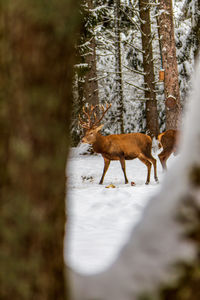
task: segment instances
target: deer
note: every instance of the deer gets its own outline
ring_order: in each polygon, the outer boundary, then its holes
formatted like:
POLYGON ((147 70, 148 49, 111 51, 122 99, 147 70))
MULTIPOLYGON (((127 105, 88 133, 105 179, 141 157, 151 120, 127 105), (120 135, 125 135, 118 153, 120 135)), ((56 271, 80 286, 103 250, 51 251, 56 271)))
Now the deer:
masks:
POLYGON ((177 152, 178 140, 179 132, 178 130, 170 129, 158 135, 159 147, 159 148, 163 148, 162 152, 159 154, 158 155, 159 159, 163 169, 163 171, 167 170, 167 166, 166 163, 171 154, 174 153, 174 155, 177 155, 178 151, 177 152))
POLYGON ((151 154, 152 146, 152 141, 151 137, 145 134, 141 133, 112 134, 105 136, 100 133, 101 130, 104 125, 100 124, 107 111, 110 109, 111 105, 107 103, 105 107, 102 105, 97 106, 83 107, 83 115, 85 119, 79 115, 80 126, 85 129, 85 133, 82 139, 82 143, 86 143, 92 145, 94 152, 101 154, 104 160, 104 166, 102 175, 99 184, 103 184, 104 178, 107 171, 109 167, 111 161, 120 161, 121 167, 124 175, 125 183, 126 185, 128 183, 128 179, 126 173, 125 160, 132 160, 138 158, 142 163, 146 165, 147 169, 147 175, 146 184, 148 185, 150 181, 151 167, 153 163, 154 170, 154 178, 156 182, 158 182, 156 160, 151 154))

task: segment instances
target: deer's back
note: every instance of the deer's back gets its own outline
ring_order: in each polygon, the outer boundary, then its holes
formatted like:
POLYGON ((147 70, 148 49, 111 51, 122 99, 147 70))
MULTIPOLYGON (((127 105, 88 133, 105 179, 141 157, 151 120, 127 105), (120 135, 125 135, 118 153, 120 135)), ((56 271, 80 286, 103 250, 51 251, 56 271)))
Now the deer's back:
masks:
POLYGON ((138 157, 138 155, 142 153, 148 156, 151 154, 151 150, 152 142, 151 138, 145 134, 139 133, 127 133, 129 134, 110 135, 106 137, 107 141, 109 145, 109 151, 117 156, 117 152, 119 155, 123 155, 126 159, 133 159, 137 157, 138 157))

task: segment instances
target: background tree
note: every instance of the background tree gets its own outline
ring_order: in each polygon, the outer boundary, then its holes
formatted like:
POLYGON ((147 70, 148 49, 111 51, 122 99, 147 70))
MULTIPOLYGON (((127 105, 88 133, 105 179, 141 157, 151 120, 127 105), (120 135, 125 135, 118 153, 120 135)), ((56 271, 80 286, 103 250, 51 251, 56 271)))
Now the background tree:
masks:
POLYGON ((170 0, 161 0, 159 7, 159 15, 158 19, 160 44, 161 44, 161 52, 163 63, 163 67, 165 71, 164 87, 166 106, 166 129, 175 129, 179 126, 181 109, 180 102, 179 82, 178 75, 178 70, 176 56, 176 50, 174 32, 173 14, 172 1, 170 0))
POLYGON ((0 214, 0 296, 1 300, 20 299, 54 300, 67 298, 63 256, 63 243, 65 223, 65 205, 66 183, 65 172, 67 155, 69 143, 69 123, 70 119, 72 70, 74 62, 74 51, 73 46, 78 26, 77 7, 78 1, 67 1, 63 0, 55 1, 17 0, 13 2, 7 1, 0 1, 0 13, 1 17, 0 28, 0 55, 1 59, 0 78, 0 130, 1 138, 0 161, 0 214))
MULTIPOLYGON (((92 23, 91 34, 95 37, 96 69, 96 73, 98 81, 98 88, 99 102, 103 104, 106 102, 112 102, 112 108, 109 112, 104 121, 105 125, 103 129, 105 135, 120 132, 120 118, 123 122, 124 132, 147 132, 148 127, 152 126, 156 127, 156 120, 154 126, 152 121, 156 119, 148 113, 146 115, 146 101, 144 81, 143 58, 143 54, 140 26, 141 21, 138 1, 125 1, 115 2, 107 0, 96 0, 92 2, 93 8, 88 10, 89 17, 86 18, 85 27, 86 32, 92 23), (116 45, 116 19, 118 22, 121 54, 117 56, 116 45), (116 73, 116 63, 120 61, 121 71, 116 73), (121 93, 117 86, 116 77, 121 83, 121 93), (115 18, 115 8, 118 7, 118 13, 119 17, 115 18), (119 101, 119 95, 123 100, 119 101)), ((152 44, 152 55, 154 71, 154 81, 150 79, 152 72, 151 70, 149 78, 144 79, 149 81, 154 91, 157 102, 157 110, 159 126, 161 131, 165 130, 166 114, 168 115, 167 123, 171 122, 175 123, 176 117, 169 117, 175 114, 179 115, 180 104, 174 109, 165 111, 165 100, 163 83, 159 82, 158 75, 161 63, 159 48, 156 16, 159 17, 159 11, 156 11, 159 2, 151 1, 143 1, 143 5, 149 6, 151 36, 150 40, 152 44)), ((184 43, 191 24, 188 20, 181 21, 182 5, 181 1, 175 0, 173 10, 175 20, 176 46, 178 62, 178 70, 180 75, 177 81, 180 85, 181 99, 181 106, 184 105, 187 91, 190 87, 189 75, 193 70, 193 61, 192 54, 194 47, 191 43, 191 48, 186 52, 184 43)), ((80 139, 80 130, 77 125, 77 116, 81 109, 85 91, 84 90, 85 71, 87 70, 87 64, 80 60, 76 67, 79 74, 78 88, 75 84, 75 99, 74 103, 75 111, 79 110, 73 117, 72 129, 77 139, 76 145, 80 139)), ((83 43, 79 43, 80 49, 84 53, 89 53, 89 49, 83 39, 83 43)), ((174 92, 171 87, 171 81, 169 85, 171 90, 165 92, 173 96, 174 92)), ((168 72, 168 81, 175 77, 168 72)), ((145 40, 149 37, 143 34, 144 43, 148 44, 145 40)), ((156 114, 156 109, 154 104, 154 117, 156 114)), ((168 68, 171 63, 166 63, 168 68)), ((148 26, 145 22, 142 26, 148 26)), ((170 127, 176 126, 171 123, 170 127)), ((167 36, 171 36, 171 32, 167 36)))
POLYGON ((96 47, 95 26, 97 25, 97 21, 99 17, 96 9, 94 0, 82 0, 81 3, 81 10, 82 20, 81 33, 79 39, 76 46, 77 50, 77 64, 75 65, 74 86, 73 108, 72 137, 72 143, 75 147, 80 140, 81 132, 78 121, 78 116, 82 111, 82 107, 87 103, 95 105, 99 104, 99 90, 98 85, 97 70, 96 47))
POLYGON ((116 0, 114 4, 114 13, 115 23, 114 21, 115 27, 115 67, 116 71, 115 88, 115 100, 117 103, 117 110, 116 121, 117 121, 119 125, 119 130, 118 128, 117 133, 124 133, 124 107, 123 86, 122 72, 121 49, 121 35, 120 31, 121 31, 120 25, 121 21, 120 6, 120 0, 116 0))
POLYGON ((79 49, 82 49, 82 53, 80 54, 82 61, 85 65, 85 75, 83 79, 84 82, 83 93, 84 102, 95 105, 99 104, 98 87, 97 75, 96 64, 97 60, 96 59, 96 47, 95 34, 94 29, 97 22, 97 16, 95 15, 93 10, 95 9, 94 2, 93 0, 85 0, 82 6, 83 8, 83 14, 84 18, 83 30, 81 38, 81 45, 79 45, 79 49))
POLYGON ((199 47, 198 36, 198 18, 199 20, 198 11, 199 1, 184 1, 176 0, 174 3, 174 13, 176 17, 175 20, 175 29, 176 49, 178 66, 179 76, 179 81, 181 101, 181 105, 184 109, 188 92, 191 88, 191 74, 193 74, 195 57, 199 47))
POLYGON ((147 130, 152 137, 155 136, 156 138, 159 132, 158 123, 158 113, 157 109, 156 90, 155 85, 154 66, 153 61, 152 40, 151 27, 150 10, 150 6, 149 2, 145 2, 142 0, 140 0, 139 3, 140 18, 141 18, 140 22, 141 30, 142 45, 143 53, 143 66, 145 75, 144 76, 145 89, 146 107, 146 126, 147 130))
POLYGON ((198 52, 200 47, 200 17, 199 13, 200 9, 200 2, 197 0, 185 0, 182 9, 182 19, 185 18, 190 18, 191 22, 191 26, 189 34, 187 38, 189 39, 190 43, 190 47, 192 47, 194 55, 194 58, 197 59, 198 52))

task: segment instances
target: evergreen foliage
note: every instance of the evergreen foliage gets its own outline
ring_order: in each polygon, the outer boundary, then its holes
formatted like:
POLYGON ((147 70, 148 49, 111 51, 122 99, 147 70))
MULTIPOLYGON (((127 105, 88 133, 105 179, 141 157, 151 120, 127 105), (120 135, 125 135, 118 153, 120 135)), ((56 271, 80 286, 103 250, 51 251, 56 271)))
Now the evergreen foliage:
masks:
MULTIPOLYGON (((129 1, 121 0, 119 12, 120 39, 122 74, 123 108, 123 122, 124 132, 147 132, 145 112, 145 93, 142 51, 140 24, 141 20, 139 14, 138 1, 133 0, 129 1)), ((100 103, 105 104, 105 102, 112 103, 112 108, 105 117, 103 130, 105 134, 119 133, 118 111, 120 108, 116 101, 116 94, 118 95, 116 84, 116 75, 115 30, 114 32, 115 24, 114 1, 102 0, 94 0, 93 3, 94 8, 88 12, 91 17, 87 16, 87 22, 84 24, 89 32, 95 36, 96 44, 96 57, 98 89, 100 103)), ((174 14, 175 28, 176 46, 179 74, 179 81, 181 97, 181 106, 184 107, 190 87, 190 78, 193 71, 194 53, 197 42, 190 30, 196 24, 198 19, 197 6, 198 1, 184 1, 176 0, 174 3, 174 14), (185 12, 186 7, 188 7, 187 15, 185 12)), ((162 82, 159 82, 159 70, 162 69, 162 60, 159 45, 157 17, 159 13, 157 1, 149 1, 151 21, 154 69, 155 75, 155 88, 160 132, 164 131, 166 118, 165 113, 165 107, 164 86, 162 82)), ((82 62, 76 66, 81 74, 82 78, 78 88, 79 93, 75 92, 74 105, 76 112, 73 118, 74 122, 72 126, 73 136, 77 136, 75 145, 78 143, 81 133, 77 123, 77 114, 81 112, 81 108, 84 102, 81 88, 83 89, 84 76, 87 71, 87 66, 82 62)), ((77 92, 77 85, 75 89, 77 92)))

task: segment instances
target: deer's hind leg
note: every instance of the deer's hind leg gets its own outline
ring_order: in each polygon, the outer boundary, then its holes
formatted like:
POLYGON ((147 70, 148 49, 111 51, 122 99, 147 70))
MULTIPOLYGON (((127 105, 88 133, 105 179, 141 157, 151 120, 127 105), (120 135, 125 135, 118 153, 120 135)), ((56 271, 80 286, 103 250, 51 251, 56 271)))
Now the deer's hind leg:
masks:
POLYGON ((168 150, 170 149, 165 149, 159 154, 158 155, 158 156, 160 160, 163 170, 167 170, 167 167, 166 162, 170 155, 171 155, 172 151, 172 149, 168 150))
POLYGON ((150 181, 151 167, 152 166, 151 162, 147 159, 146 158, 146 157, 141 154, 141 155, 138 156, 138 159, 142 162, 147 166, 147 176, 146 183, 144 184, 148 185, 150 181))
POLYGON ((157 162, 155 158, 151 155, 149 158, 146 158, 153 164, 154 170, 154 178, 156 182, 160 182, 158 181, 157 172, 157 162))

